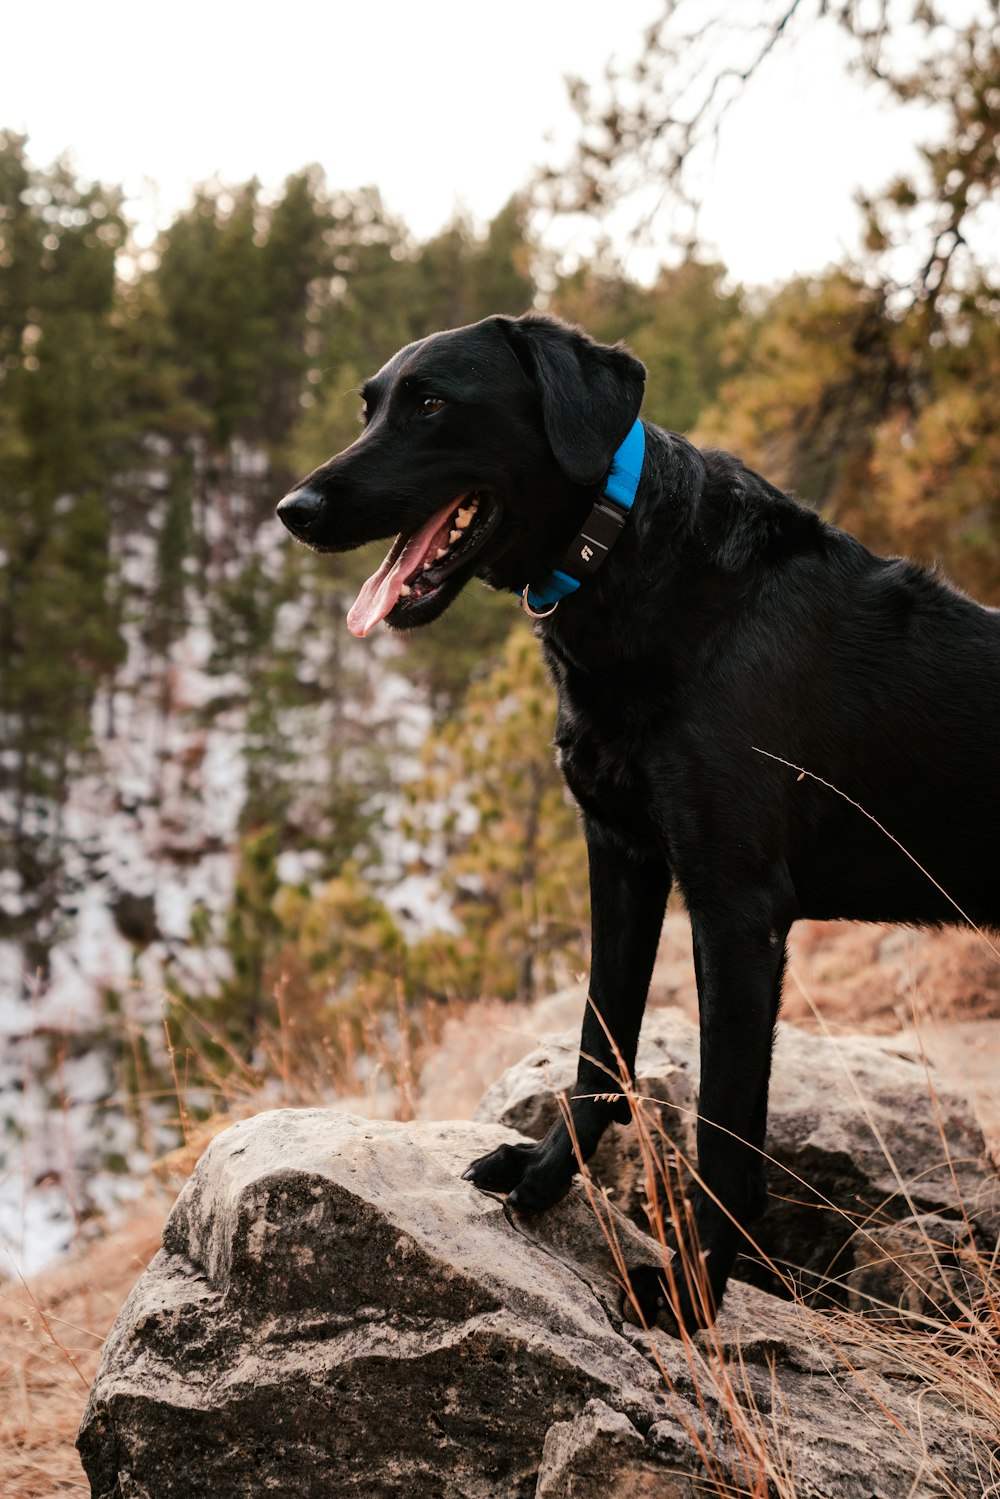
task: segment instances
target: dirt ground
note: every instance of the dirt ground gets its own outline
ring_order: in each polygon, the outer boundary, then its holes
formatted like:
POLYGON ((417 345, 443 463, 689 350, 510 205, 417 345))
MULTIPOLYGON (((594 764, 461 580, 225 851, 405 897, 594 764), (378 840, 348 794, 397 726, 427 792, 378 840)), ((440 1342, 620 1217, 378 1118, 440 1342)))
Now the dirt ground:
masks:
MULTIPOLYGON (((953 1087, 964 1089, 977 1110, 996 1160, 1000 1153, 1000 956, 977 933, 954 930, 937 933, 831 923, 801 923, 793 932, 783 1011, 785 1021, 838 1034, 860 1031, 898 1037, 900 1047, 925 1053, 953 1087)), ((152 1184, 149 1198, 129 1221, 27 1284, 16 1280, 0 1281, 0 1493, 7 1499, 52 1499, 53 1495, 89 1492, 73 1444, 104 1336, 137 1277, 159 1247, 162 1225, 178 1185, 193 1163, 199 1148, 178 1153, 173 1179, 152 1184)), ((488 1000, 444 1021, 438 1047, 423 1067, 417 1112, 424 1117, 467 1117, 498 1072, 524 1054, 545 1034, 579 1025, 585 992, 581 983, 530 1008, 488 1000)), ((651 990, 651 1003, 677 1005, 695 1018, 697 1010, 688 923, 682 912, 668 914, 651 990)))

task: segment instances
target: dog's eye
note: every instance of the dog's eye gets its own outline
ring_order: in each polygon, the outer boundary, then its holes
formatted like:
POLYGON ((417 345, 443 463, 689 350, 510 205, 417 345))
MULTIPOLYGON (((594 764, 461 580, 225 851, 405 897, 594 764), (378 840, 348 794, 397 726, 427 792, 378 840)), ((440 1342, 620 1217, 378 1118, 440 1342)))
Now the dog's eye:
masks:
POLYGON ((443 399, 432 396, 427 396, 420 401, 419 410, 421 415, 426 416, 431 416, 442 410, 446 403, 443 399))

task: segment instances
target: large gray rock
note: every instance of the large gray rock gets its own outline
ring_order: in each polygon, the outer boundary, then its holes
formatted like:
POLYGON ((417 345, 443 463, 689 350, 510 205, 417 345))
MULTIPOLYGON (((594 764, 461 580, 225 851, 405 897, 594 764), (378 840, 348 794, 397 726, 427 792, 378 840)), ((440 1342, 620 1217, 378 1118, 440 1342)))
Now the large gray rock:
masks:
MULTIPOLYGON (((973 1491, 989 1465, 988 1431, 917 1369, 817 1317, 746 1286, 735 1286, 714 1336, 686 1345, 622 1322, 611 1254, 582 1186, 549 1214, 523 1219, 459 1179, 467 1160, 511 1135, 495 1124, 386 1124, 320 1110, 272 1112, 235 1125, 213 1141, 170 1215, 162 1250, 139 1281, 108 1338, 78 1440, 93 1495, 103 1499, 328 1499, 406 1495, 408 1499, 590 1499, 649 1494, 669 1499, 748 1490, 749 1476, 795 1474, 797 1499, 920 1499, 973 1491)), ((655 1246, 618 1214, 614 1224, 628 1261, 655 1258, 655 1246)))
MULTIPOLYGON (((764 1255, 818 1303, 918 1318, 983 1294, 981 1268, 995 1250, 1000 1229, 1000 1187, 970 1106, 927 1072, 922 1062, 882 1039, 859 1037, 832 1039, 779 1024, 775 1046, 767 1143, 770 1204, 754 1235, 764 1255)), ((637 1089, 652 1137, 693 1162, 698 1072, 698 1030, 677 1010, 660 1010, 647 1015, 637 1058, 637 1089)), ((575 1031, 551 1037, 492 1084, 475 1112, 478 1120, 494 1120, 538 1139, 558 1114, 560 1092, 574 1085, 578 1044, 575 1031)), ((634 1222, 647 1226, 646 1179, 635 1126, 611 1126, 591 1164, 593 1174, 634 1222)), ((742 1258, 735 1274, 774 1292, 782 1292, 782 1279, 761 1260, 742 1258)))

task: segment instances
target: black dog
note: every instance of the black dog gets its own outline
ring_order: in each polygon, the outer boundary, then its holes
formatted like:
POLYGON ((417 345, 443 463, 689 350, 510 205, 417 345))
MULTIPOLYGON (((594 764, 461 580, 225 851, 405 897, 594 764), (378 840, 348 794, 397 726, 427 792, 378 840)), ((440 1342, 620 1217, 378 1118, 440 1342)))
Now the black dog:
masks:
MULTIPOLYGON (((278 508, 294 535, 325 552, 400 534, 348 617, 356 635, 383 619, 400 631, 440 615, 471 577, 522 593, 540 616, 553 600, 552 579, 571 589, 536 628, 559 698, 556 743, 562 770, 582 812, 589 853, 593 940, 592 975, 572 1117, 582 1156, 590 1156, 608 1122, 629 1117, 617 1083, 613 1041, 631 1070, 667 895, 676 881, 691 915, 701 1020, 696 1237, 706 1255, 708 1307, 683 1286, 670 1298, 676 1319, 690 1329, 714 1316, 746 1226, 765 1206, 764 1144, 771 1049, 789 927, 798 917, 994 925, 1000 916, 1000 618, 908 561, 878 557, 724 453, 696 450, 683 438, 649 425, 634 509, 601 495, 614 457, 635 426, 646 372, 635 358, 545 316, 495 317, 409 345, 363 387, 368 427, 351 447, 316 470, 278 508)), ((562 1121, 538 1144, 501 1147, 471 1165, 467 1177, 523 1209, 545 1209, 566 1191, 577 1164, 562 1121)), ((653 1277, 639 1288, 650 1316, 663 1289, 653 1277)))

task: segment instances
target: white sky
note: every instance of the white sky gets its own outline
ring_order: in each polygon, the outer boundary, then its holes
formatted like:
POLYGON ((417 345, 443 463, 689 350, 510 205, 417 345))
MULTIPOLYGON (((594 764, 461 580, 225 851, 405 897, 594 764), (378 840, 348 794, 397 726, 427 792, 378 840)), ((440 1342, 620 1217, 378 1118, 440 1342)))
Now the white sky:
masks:
MULTIPOLYGON (((660 0, 505 0, 485 6, 472 0, 357 0, 175 1, 167 6, 135 0, 6 0, 0 73, 0 124, 28 132, 31 157, 43 165, 68 147, 83 175, 125 184, 134 216, 164 222, 185 201, 194 183, 214 175, 237 182, 255 175, 270 186, 309 161, 319 161, 336 189, 376 183, 385 201, 421 238, 437 230, 460 204, 485 221, 525 182, 532 168, 574 137, 563 79, 568 72, 596 80, 610 56, 633 57, 642 28, 660 13, 660 0)), ((816 23, 791 54, 769 61, 747 99, 731 114, 715 162, 706 163, 702 230, 738 279, 761 284, 825 266, 856 247, 858 222, 852 195, 860 184, 874 190, 908 163, 913 127, 905 115, 845 78, 845 45, 833 27, 816 23)))

